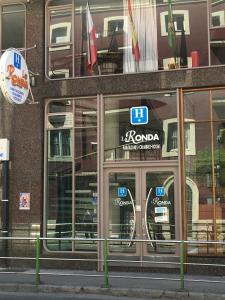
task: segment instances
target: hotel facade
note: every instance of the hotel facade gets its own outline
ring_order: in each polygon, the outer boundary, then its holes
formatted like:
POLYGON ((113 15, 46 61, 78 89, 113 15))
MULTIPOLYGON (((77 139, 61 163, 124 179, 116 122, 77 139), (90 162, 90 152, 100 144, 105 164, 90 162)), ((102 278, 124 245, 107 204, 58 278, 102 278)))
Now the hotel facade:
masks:
MULTIPOLYGON (((47 255, 54 253, 83 257, 95 257, 102 258, 103 250, 100 244, 89 239, 96 238, 111 238, 109 253, 113 256, 142 258, 179 256, 179 248, 169 241, 175 240, 214 241, 223 242, 225 237, 225 35, 225 1, 205 0, 181 1, 149 0, 89 0, 90 15, 87 14, 87 2, 83 0, 54 0, 4 1, 0 0, 0 48, 2 52, 11 47, 18 48, 25 57, 30 73, 32 94, 24 105, 11 105, 1 95, 0 118, 0 137, 10 139, 9 180, 9 207, 8 236, 34 237, 38 235, 49 238, 69 238, 62 241, 52 239, 43 242, 42 251, 47 255), (21 195, 29 195, 28 209, 21 208, 21 195), (90 19, 96 34, 94 38, 87 31, 90 19), (92 58, 94 41, 96 61, 92 58), (137 243, 134 239, 144 239, 145 243, 137 243), (159 242, 167 239, 165 245, 159 242), (78 238, 73 242, 70 238, 78 238)), ((188 257, 223 257, 225 250, 223 245, 190 244, 185 251, 188 257)), ((26 253, 33 250, 33 241, 24 243, 10 242, 7 249, 12 252, 20 248, 26 253)))

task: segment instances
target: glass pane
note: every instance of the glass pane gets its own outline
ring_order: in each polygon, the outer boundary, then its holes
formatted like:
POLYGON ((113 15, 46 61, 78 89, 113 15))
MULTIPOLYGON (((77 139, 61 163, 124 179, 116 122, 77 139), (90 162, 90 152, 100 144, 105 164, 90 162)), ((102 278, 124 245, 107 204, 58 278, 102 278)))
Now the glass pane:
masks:
MULTIPOLYGON (((75 177, 75 223, 75 238, 86 238, 87 240, 75 242, 75 249, 79 251, 97 251, 97 243, 94 241, 88 239, 98 238, 97 231, 97 202, 98 198, 97 193, 97 176, 96 167, 81 171, 77 171, 75 177)), ((96 161, 96 157, 93 157, 92 162, 96 161)))
POLYGON ((49 132, 50 138, 50 150, 49 148, 50 154, 50 158, 54 158, 57 157, 60 159, 64 159, 67 157, 71 158, 72 157, 71 148, 71 130, 67 129, 69 130, 59 130, 51 131, 49 132))
MULTIPOLYGON (((171 172, 164 172, 156 172, 146 173, 146 198, 145 217, 147 236, 149 240, 175 240, 175 223, 174 182, 174 174, 171 172)), ((153 242, 149 242, 147 245, 148 252, 166 253, 170 254, 175 252, 175 244, 169 244, 153 242)))
MULTIPOLYGON (((225 217, 224 219, 225 213, 225 139, 224 130, 225 122, 221 121, 222 122, 214 122, 214 160, 215 184, 215 201, 216 223, 216 240, 223 242, 225 237, 225 217)), ((216 252, 222 254, 224 253, 224 245, 218 245, 216 248, 216 252)))
MULTIPOLYGON (((72 19, 72 14, 71 9, 61 9, 59 10, 51 10, 50 13, 50 25, 49 40, 49 44, 66 44, 71 42, 72 19)), ((60 47, 56 48, 54 48, 54 51, 59 50, 60 47)))
POLYGON ((210 118, 210 101, 209 92, 207 91, 201 91, 197 92, 188 92, 184 94, 184 102, 185 110, 184 108, 185 121, 189 121, 191 120, 196 121, 205 120, 209 120, 210 118))
MULTIPOLYGON (((50 27, 50 35, 49 39, 50 43, 66 43, 70 40, 74 40, 74 48, 75 76, 86 76, 125 73, 144 72, 149 72, 161 70, 196 67, 209 65, 208 39, 208 12, 207 1, 194 1, 187 3, 187 1, 173 1, 171 10, 173 17, 171 21, 172 27, 168 26, 170 20, 168 3, 166 1, 158 0, 139 1, 135 0, 129 2, 121 0, 108 1, 98 0, 89 3, 90 14, 87 14, 87 0, 74 0, 74 34, 73 39, 69 39, 69 28, 64 24, 72 21, 66 21, 65 13, 71 13, 71 5, 72 1, 50 1, 49 6, 52 10, 50 21, 51 22, 52 15, 58 15, 57 18, 64 17, 59 20, 60 28, 50 27), (95 30, 95 34, 91 36, 87 24, 87 15, 89 15, 89 19, 95 30), (196 21, 197 19, 201 20, 201 27, 196 21), (201 35, 201 39, 195 38, 201 35), (55 4, 55 10, 52 9, 55 4), (91 51, 90 45, 93 46, 91 51)), ((214 23, 218 23, 218 16, 214 15, 214 23)), ((211 51, 211 59, 213 62, 214 56, 213 51, 211 51)), ((211 37, 211 46, 214 40, 211 37)), ((50 26, 55 26, 52 22, 50 26)), ((222 45, 220 37, 220 47, 222 45)), ((223 63, 221 58, 219 63, 223 63)))
POLYGON ((149 160, 172 159, 177 159, 178 154, 177 141, 177 108, 176 93, 166 93, 164 94, 156 94, 141 96, 133 96, 121 98, 107 98, 105 101, 105 130, 104 134, 105 138, 105 143, 104 147, 105 151, 105 161, 122 160, 149 160), (143 122, 143 124, 135 123, 137 125, 132 125, 132 119, 136 117, 136 112, 138 117, 137 120, 141 120, 138 115, 144 117, 144 115, 148 116, 148 122, 143 122), (139 107, 132 116, 130 112, 131 108, 139 107), (143 106, 145 110, 141 110, 143 106))
POLYGON ((210 27, 211 25, 210 32, 210 36, 211 56, 211 64, 213 65, 224 64, 225 62, 224 48, 225 34, 225 1, 223 0, 219 1, 211 0, 210 3, 210 10, 211 8, 210 15, 211 22, 210 27))
POLYGON ((7 5, 2 7, 2 12, 4 13, 8 13, 21 11, 25 11, 25 6, 20 4, 15 4, 17 5, 13 4, 15 5, 7 5))
POLYGON ((71 34, 72 30, 72 12, 71 8, 62 9, 50 10, 49 15, 50 20, 49 29, 49 44, 51 47, 47 50, 49 50, 48 61, 49 59, 48 66, 49 64, 48 71, 49 77, 53 79, 66 78, 73 76, 73 63, 71 39, 72 38, 71 34))
MULTIPOLYGON (((211 58, 211 65, 220 65, 225 63, 225 53, 224 55, 225 47, 225 30, 224 26, 222 27, 217 27, 210 29, 210 36, 211 58)), ((224 16, 224 11, 222 13, 224 16)), ((223 21, 224 23, 224 18, 223 21)))
MULTIPOLYGON (((47 237, 52 238, 72 238, 72 163, 64 161, 63 162, 53 161, 48 163, 48 188, 47 192, 48 196, 47 203, 47 237)), ((72 245, 71 241, 66 241, 52 240, 47 242, 47 246, 49 250, 56 251, 72 251, 72 245)))
POLYGON ((59 79, 71 77, 73 72, 73 66, 72 68, 73 61, 71 47, 70 45, 67 46, 53 47, 49 50, 53 49, 52 50, 49 55, 49 66, 48 73, 50 78, 53 79, 59 79), (56 50, 60 50, 61 51, 56 51, 56 50))
POLYGON ((57 115, 49 116, 48 119, 48 128, 53 128, 51 129, 63 127, 72 127, 73 123, 73 118, 72 114, 67 114, 65 115, 57 115))
POLYGON ((70 100, 67 100, 63 101, 55 101, 50 103, 48 107, 48 111, 49 113, 68 112, 72 112, 72 101, 70 100))
POLYGON ((50 6, 56 6, 67 5, 72 4, 72 1, 74 0, 52 0, 47 4, 50 6))
POLYGON ((74 145, 75 149, 75 237, 87 238, 85 241, 76 241, 75 245, 75 249, 79 251, 96 251, 97 247, 97 242, 87 239, 98 238, 97 229, 97 205, 98 201, 97 188, 97 112, 96 114, 97 104, 95 99, 91 99, 89 100, 75 100, 75 141, 74 145))
MULTIPOLYGON (((187 210, 187 235, 190 240, 214 240, 213 213, 214 209, 213 192, 212 163, 211 141, 210 128, 210 123, 206 122, 192 124, 195 125, 195 154, 186 152, 186 196, 187 202, 186 206, 187 210), (207 131, 210 134, 206 134, 207 131)), ((214 247, 203 245, 190 245, 188 249, 190 254, 205 253, 213 253, 214 247)))
POLYGON ((12 47, 17 48, 24 48, 25 46, 25 12, 14 12, 16 13, 4 14, 2 16, 2 48, 5 49, 12 47))
POLYGON ((210 1, 211 7, 211 26, 214 27, 224 26, 225 24, 225 1, 223 0, 219 1, 213 0, 210 1))
POLYGON ((110 252, 135 252, 136 244, 131 239, 135 239, 135 225, 136 221, 135 212, 136 195, 135 184, 135 173, 109 173, 109 201, 108 214, 109 212, 108 222, 109 238, 114 239, 121 239, 119 240, 127 239, 131 240, 125 242, 121 241, 110 242, 110 252))
MULTIPOLYGON (((219 90, 217 91, 213 91, 212 94, 212 102, 213 116, 213 120, 216 121, 221 120, 225 120, 225 91, 223 90, 219 90)), ((223 128, 222 126, 221 129, 223 128)))

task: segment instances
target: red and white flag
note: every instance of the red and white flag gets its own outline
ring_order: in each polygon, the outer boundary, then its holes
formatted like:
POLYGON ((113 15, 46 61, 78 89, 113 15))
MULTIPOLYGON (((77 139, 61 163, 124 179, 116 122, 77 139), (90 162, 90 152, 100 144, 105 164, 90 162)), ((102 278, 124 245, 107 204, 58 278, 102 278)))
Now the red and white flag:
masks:
POLYGON ((137 33, 135 27, 134 21, 133 20, 132 11, 131 0, 128 0, 128 16, 131 30, 132 42, 132 53, 136 62, 139 62, 140 60, 140 51, 138 41, 137 33))
POLYGON ((95 30, 92 18, 89 7, 89 5, 87 2, 86 11, 86 19, 87 37, 87 65, 89 70, 93 70, 92 69, 94 65, 97 61, 97 57, 96 38, 96 30, 95 30))

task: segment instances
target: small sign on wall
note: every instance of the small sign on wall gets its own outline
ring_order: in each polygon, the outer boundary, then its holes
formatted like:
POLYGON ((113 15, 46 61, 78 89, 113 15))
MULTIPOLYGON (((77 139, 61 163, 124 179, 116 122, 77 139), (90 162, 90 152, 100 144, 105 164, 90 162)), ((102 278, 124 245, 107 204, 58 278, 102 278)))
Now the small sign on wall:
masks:
POLYGON ((3 139, 0 139, 0 161, 8 161, 9 159, 9 140, 5 138, 1 138, 3 139))
POLYGON ((169 211, 167 207, 155 207, 155 223, 165 223, 169 222, 169 211))
POLYGON ((30 193, 20 193, 19 196, 19 209, 22 210, 30 210, 30 193))

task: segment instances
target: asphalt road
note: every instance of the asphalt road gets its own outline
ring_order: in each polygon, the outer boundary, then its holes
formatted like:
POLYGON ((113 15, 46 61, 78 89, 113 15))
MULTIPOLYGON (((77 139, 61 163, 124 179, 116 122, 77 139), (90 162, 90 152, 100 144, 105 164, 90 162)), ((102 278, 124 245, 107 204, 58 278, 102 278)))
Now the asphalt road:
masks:
MULTIPOLYGON (((140 298, 120 297, 111 296, 103 295, 80 294, 75 295, 69 294, 65 294, 35 293, 2 293, 1 291, 0 296, 0 300, 32 300, 41 300, 39 299, 46 300, 72 300, 70 299, 77 300, 127 300, 140 300, 140 298)), ((149 297, 148 300, 152 300, 149 297)), ((142 300, 146 300, 144 299, 142 298, 142 300)))

